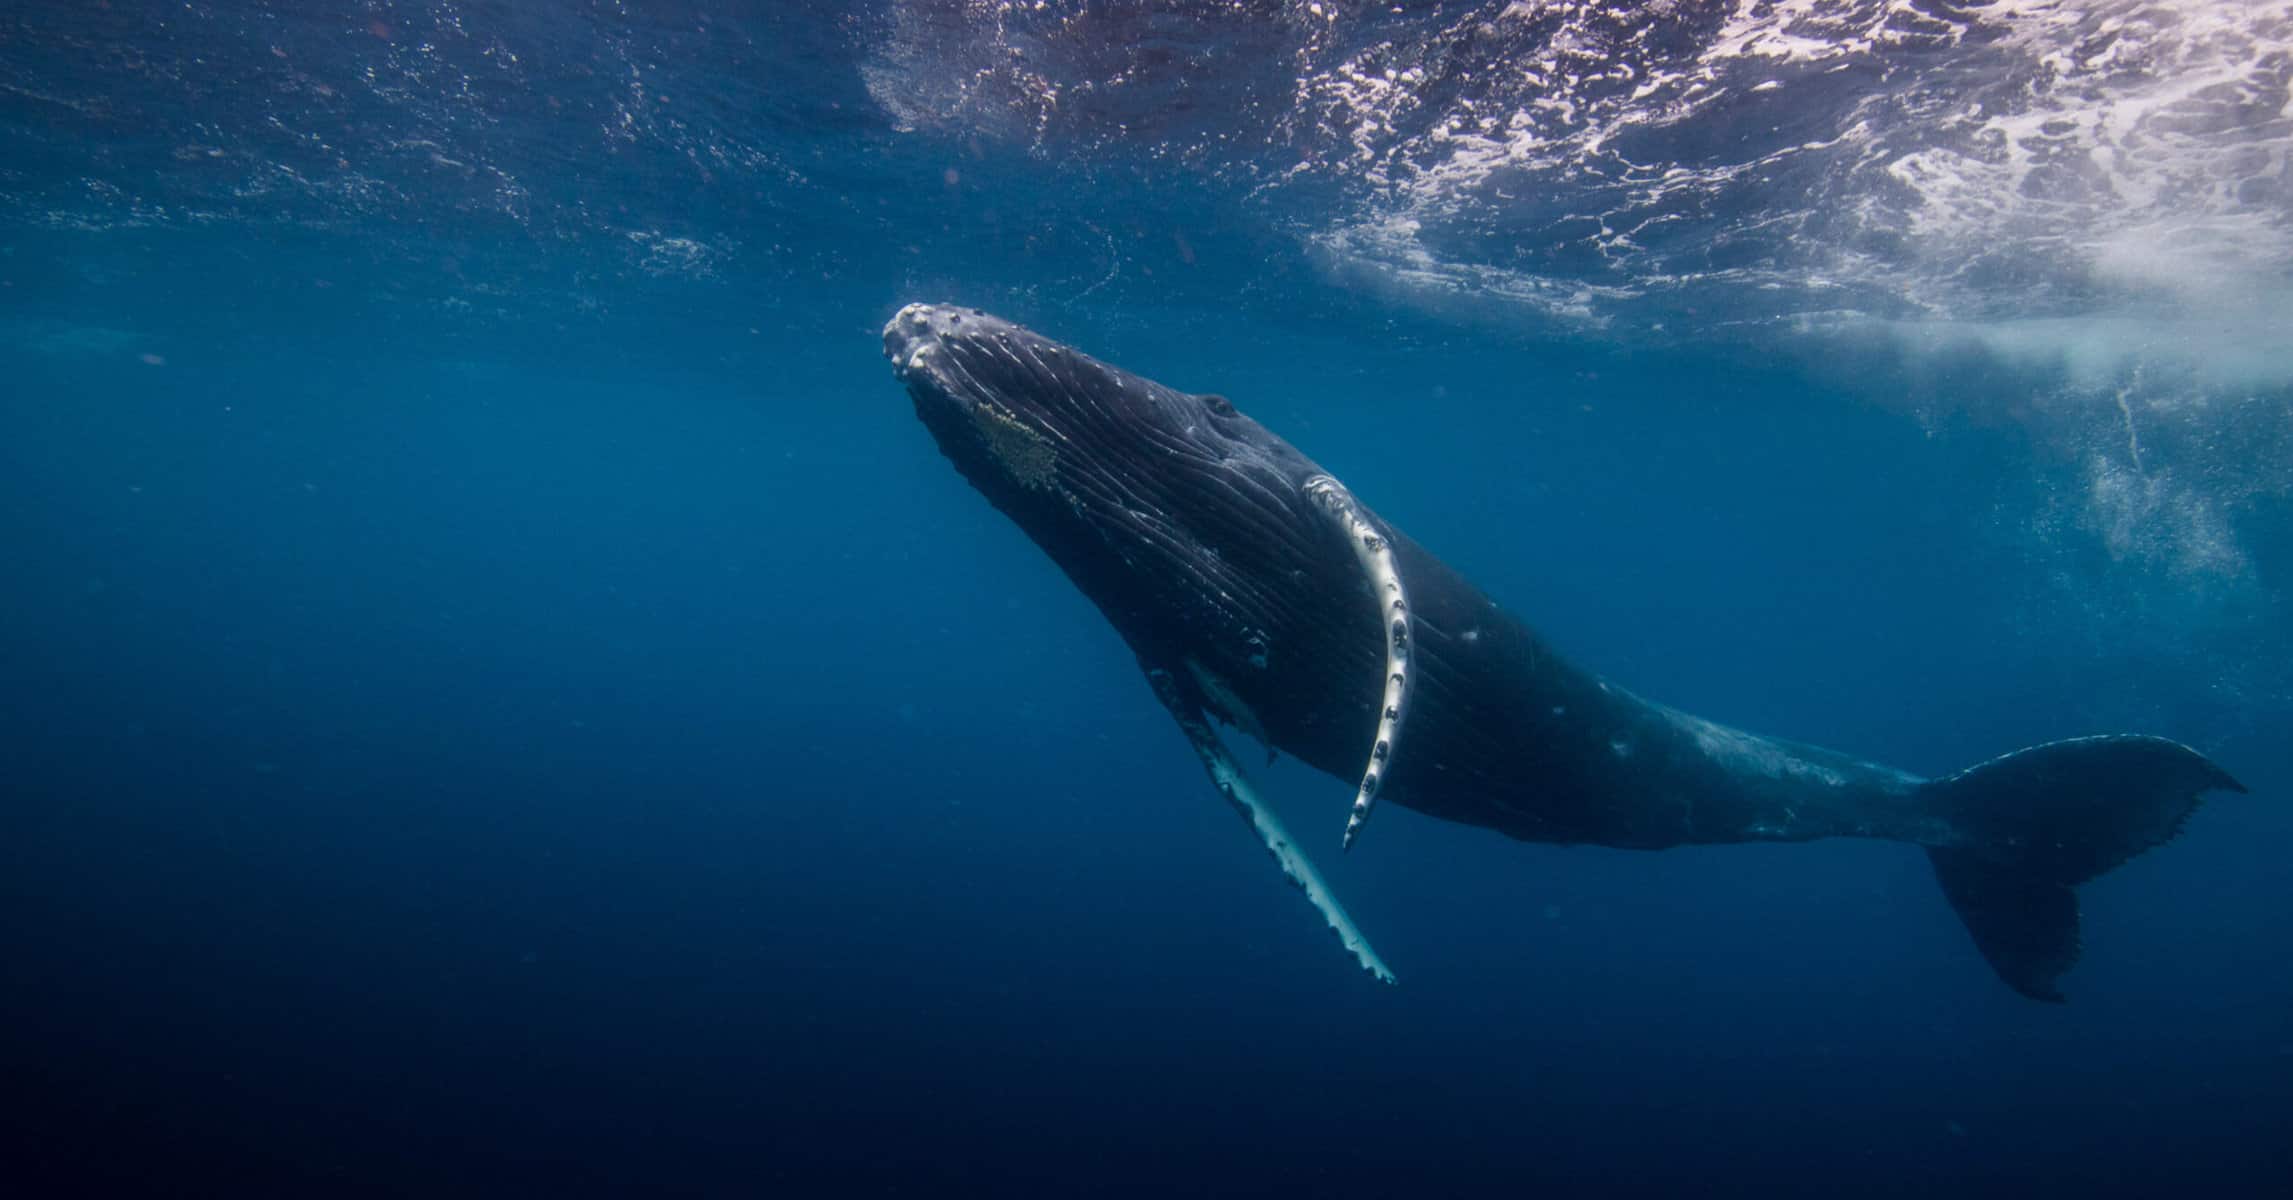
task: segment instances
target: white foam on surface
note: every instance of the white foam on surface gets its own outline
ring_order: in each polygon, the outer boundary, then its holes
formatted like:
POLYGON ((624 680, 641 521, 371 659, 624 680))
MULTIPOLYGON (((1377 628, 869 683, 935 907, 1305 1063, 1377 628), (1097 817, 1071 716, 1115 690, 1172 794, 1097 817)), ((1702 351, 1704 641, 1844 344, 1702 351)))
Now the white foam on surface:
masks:
POLYGON ((2031 431, 2080 472, 2030 536, 2102 547, 2113 569, 2185 587, 2247 587, 2251 561, 2234 536, 2239 507, 2292 484, 2210 435, 2234 408, 2241 429, 2293 441, 2293 410, 2262 397, 2293 382, 2293 145, 2293 3, 2271 0, 2010 0, 1944 7, 1915 0, 1740 0, 1730 5, 1533 0, 1401 9, 1379 4, 1206 5, 1152 43, 1167 59, 1106 55, 1108 25, 1079 6, 911 0, 897 5, 875 95, 915 125, 1012 138, 1049 157, 1141 156, 1249 180, 1249 200, 1304 243, 1332 281, 1410 307, 1578 337, 1748 342, 1883 338, 1912 359, 1952 362, 1973 350, 2056 383, 2031 431), (1168 63, 1208 59, 1222 38, 1250 42, 1275 78, 1237 96, 1215 138, 1108 109, 1108 95, 1194 97, 1168 63), (2127 429, 2156 434, 2147 454, 2132 451, 2127 429))

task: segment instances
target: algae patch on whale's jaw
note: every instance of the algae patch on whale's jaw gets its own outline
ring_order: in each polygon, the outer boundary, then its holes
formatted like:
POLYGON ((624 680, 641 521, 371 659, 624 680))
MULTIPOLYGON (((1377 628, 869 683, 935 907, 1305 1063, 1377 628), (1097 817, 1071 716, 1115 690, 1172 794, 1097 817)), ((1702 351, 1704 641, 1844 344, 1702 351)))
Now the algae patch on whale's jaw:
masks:
POLYGON ((970 417, 990 453, 1013 479, 1024 487, 1035 490, 1053 490, 1056 486, 1056 450, 1045 436, 1009 413, 991 404, 982 403, 971 406, 970 417))

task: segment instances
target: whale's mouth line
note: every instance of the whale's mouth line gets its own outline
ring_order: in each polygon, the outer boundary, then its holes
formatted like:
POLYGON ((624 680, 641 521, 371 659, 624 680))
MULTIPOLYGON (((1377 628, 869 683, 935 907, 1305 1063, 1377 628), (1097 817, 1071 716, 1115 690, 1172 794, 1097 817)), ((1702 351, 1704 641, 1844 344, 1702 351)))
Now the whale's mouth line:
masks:
POLYGON ((923 415, 936 407, 954 424, 967 429, 987 458, 1021 487, 1033 491, 1059 490, 1074 504, 1075 495, 1059 485, 1060 449, 1068 440, 1041 409, 1030 388, 997 387, 981 377, 968 360, 980 351, 942 338, 914 349, 896 371, 923 415))
MULTIPOLYGON (((1061 492, 1071 505, 1080 502, 1059 483, 1059 440, 1051 423, 1039 413, 1029 420, 1042 380, 1027 378, 1024 383, 1037 386, 998 386, 983 376, 983 368, 994 344, 990 336, 967 333, 962 327, 992 328, 993 318, 910 304, 889 322, 884 330, 885 354, 927 423, 934 423, 934 414, 965 430, 990 462, 1024 490, 1061 492)), ((1006 348, 1005 357, 1022 370, 1028 365, 1006 348)))
POLYGON ((1023 471, 1038 485, 1044 483, 1042 451, 1054 452, 1074 470, 1067 483, 1079 490, 1105 493, 1109 502, 1137 512, 1164 506, 1178 499, 1170 489, 1198 487, 1213 481, 1235 458, 1235 447, 1219 435, 1219 409, 1207 398, 1190 395, 1138 376, 988 314, 946 306, 913 304, 901 309, 884 330, 885 353, 921 411, 935 406, 960 416, 983 436, 995 458, 1008 464, 1012 453, 1023 450, 1023 471))

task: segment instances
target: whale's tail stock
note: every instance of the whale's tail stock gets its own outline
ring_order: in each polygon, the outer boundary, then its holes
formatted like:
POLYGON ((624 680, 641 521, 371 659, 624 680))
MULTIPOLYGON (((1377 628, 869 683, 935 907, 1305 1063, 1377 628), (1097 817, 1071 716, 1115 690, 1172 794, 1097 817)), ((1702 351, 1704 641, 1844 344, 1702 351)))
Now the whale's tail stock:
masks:
POLYGON ((2247 791, 2235 779, 2194 750, 2166 739, 2143 736, 2099 736, 2060 741, 2023 749, 1924 785, 1930 805, 1960 836, 1952 845, 1928 847, 1937 880, 1985 958, 2005 982, 2028 997, 2061 1002, 2056 980, 2078 960, 2081 944, 2076 886, 2114 869, 2142 852, 2173 839, 2208 790, 2247 791))

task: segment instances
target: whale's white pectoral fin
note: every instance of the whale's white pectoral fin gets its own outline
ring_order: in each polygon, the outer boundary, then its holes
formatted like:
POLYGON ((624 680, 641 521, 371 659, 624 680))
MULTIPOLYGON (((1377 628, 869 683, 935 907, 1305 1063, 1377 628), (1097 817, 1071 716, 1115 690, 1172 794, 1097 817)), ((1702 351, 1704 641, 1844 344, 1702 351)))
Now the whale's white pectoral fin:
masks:
POLYGON ((1313 865, 1299 849, 1276 814, 1255 791, 1239 764, 1214 730, 1198 705, 1181 693, 1178 680, 1168 671, 1150 667, 1147 675, 1157 695, 1184 732, 1222 796, 1252 828, 1287 877, 1318 910, 1333 933, 1363 969, 1385 983, 1395 983, 1395 977, 1361 933, 1313 865))
POLYGON ((1334 477, 1318 475, 1306 481, 1302 488, 1336 523, 1368 577, 1378 601, 1385 636, 1386 667, 1379 719, 1369 759, 1345 828, 1342 844, 1348 850, 1369 816, 1398 745, 1411 690, 1410 654, 1413 622, 1398 565, 1387 538, 1376 530, 1359 502, 1334 477))

